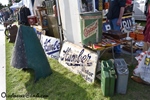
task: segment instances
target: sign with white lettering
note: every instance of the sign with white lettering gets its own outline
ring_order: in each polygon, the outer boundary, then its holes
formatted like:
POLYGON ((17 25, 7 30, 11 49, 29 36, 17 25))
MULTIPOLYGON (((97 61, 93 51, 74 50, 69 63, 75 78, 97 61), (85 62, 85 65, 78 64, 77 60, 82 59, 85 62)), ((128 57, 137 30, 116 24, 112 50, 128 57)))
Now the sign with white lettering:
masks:
POLYGON ((123 18, 122 21, 121 28, 125 28, 123 27, 130 28, 132 25, 132 21, 131 17, 127 17, 129 18, 123 18))
MULTIPOLYGON (((122 20, 121 29, 123 27, 130 28, 132 25, 132 21, 131 17, 126 17, 128 18, 123 18, 122 20)), ((107 31, 112 29, 109 23, 103 22, 103 27, 102 25, 103 31, 107 31)))
POLYGON ((41 41, 40 39, 43 48, 45 52, 48 57, 53 58, 58 60, 59 56, 60 46, 60 40, 56 38, 51 37, 43 35, 41 35, 41 41))
POLYGON ((80 74, 87 82, 92 83, 93 83, 95 78, 95 74, 97 63, 98 57, 97 53, 94 52, 86 49, 84 48, 69 42, 65 42, 62 47, 60 54, 59 61, 62 65, 70 70, 74 73, 76 74, 80 74))

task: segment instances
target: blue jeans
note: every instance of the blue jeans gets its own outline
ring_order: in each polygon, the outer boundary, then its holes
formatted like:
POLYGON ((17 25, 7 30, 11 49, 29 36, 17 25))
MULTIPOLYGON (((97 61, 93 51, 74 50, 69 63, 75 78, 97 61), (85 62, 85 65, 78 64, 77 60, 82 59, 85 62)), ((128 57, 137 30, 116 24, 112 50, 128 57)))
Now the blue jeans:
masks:
MULTIPOLYGON (((120 26, 117 25, 117 22, 118 18, 114 18, 116 19, 109 20, 110 25, 113 31, 114 30, 120 31, 120 26)), ((114 52, 120 54, 121 53, 121 49, 120 45, 114 47, 114 52)))

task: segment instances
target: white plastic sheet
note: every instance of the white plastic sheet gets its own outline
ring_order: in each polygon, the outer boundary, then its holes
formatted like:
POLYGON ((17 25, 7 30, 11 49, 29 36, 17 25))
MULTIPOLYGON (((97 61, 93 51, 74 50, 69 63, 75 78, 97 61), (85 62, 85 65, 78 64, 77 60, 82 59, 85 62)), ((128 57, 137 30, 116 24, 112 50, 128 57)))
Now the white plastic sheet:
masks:
POLYGON ((148 51, 142 52, 139 56, 135 57, 138 62, 138 64, 136 68, 135 68, 133 73, 134 75, 139 77, 146 82, 150 83, 150 49, 149 47, 148 51))

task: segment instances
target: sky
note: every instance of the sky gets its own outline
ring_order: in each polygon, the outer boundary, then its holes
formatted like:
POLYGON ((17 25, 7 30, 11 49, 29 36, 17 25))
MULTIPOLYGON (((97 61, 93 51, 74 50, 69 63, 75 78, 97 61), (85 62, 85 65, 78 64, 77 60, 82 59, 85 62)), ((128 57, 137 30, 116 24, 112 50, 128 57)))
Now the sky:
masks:
POLYGON ((0 0, 0 3, 4 4, 2 5, 7 5, 8 4, 8 0, 0 0))

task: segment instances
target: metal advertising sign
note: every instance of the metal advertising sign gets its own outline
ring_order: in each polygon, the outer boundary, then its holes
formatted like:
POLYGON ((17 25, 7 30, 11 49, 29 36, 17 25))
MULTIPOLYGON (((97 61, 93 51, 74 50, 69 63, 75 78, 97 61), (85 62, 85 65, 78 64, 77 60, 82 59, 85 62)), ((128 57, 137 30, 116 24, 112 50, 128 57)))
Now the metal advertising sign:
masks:
MULTIPOLYGON (((131 17, 126 17, 122 19, 121 29, 123 27, 130 28, 132 25, 132 21, 131 17)), ((105 31, 111 30, 111 27, 109 23, 103 22, 103 27, 102 25, 103 31, 105 31)))
POLYGON ((94 52, 86 49, 84 48, 69 42, 65 42, 62 47, 60 54, 59 61, 63 66, 67 68, 71 71, 76 74, 80 74, 87 82, 92 83, 93 83, 95 78, 95 74, 97 63, 98 57, 97 53, 94 52))
POLYGON ((80 14, 80 20, 81 32, 81 36, 82 44, 87 45, 92 44, 90 43, 95 43, 100 41, 102 37, 102 27, 101 29, 102 25, 102 12, 100 11, 101 12, 87 13, 80 14))
POLYGON ((53 58, 58 60, 59 56, 60 46, 60 40, 56 38, 51 37, 43 35, 41 35, 41 41, 40 39, 43 48, 45 52, 48 57, 53 58))
POLYGON ((84 40, 88 38, 94 34, 99 34, 97 33, 98 31, 98 20, 96 20, 96 21, 92 23, 84 28, 83 39, 84 40))

